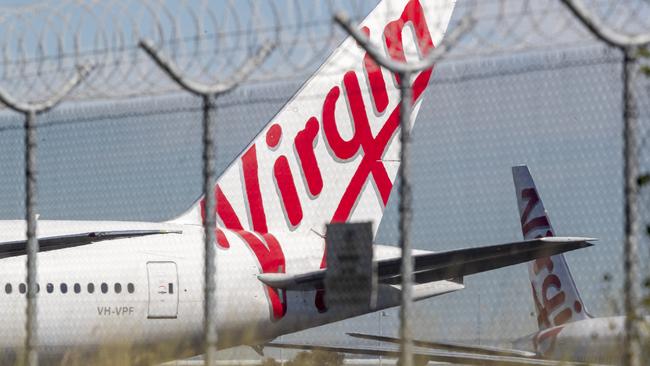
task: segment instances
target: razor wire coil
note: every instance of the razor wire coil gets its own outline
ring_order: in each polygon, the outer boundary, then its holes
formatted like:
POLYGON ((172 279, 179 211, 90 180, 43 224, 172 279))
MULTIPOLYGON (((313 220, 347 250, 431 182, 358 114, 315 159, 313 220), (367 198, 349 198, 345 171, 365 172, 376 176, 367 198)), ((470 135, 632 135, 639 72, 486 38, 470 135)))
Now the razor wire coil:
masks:
MULTIPOLYGON (((368 0, 349 2, 336 0, 318 1, 233 1, 184 0, 177 2, 161 0, 147 0, 139 2, 75 0, 66 0, 58 2, 41 2, 20 6, 2 6, 0 20, 0 84, 19 98, 32 101, 45 98, 56 90, 62 82, 73 75, 77 66, 88 63, 96 66, 93 75, 69 98, 73 100, 104 99, 163 94, 179 90, 177 86, 166 78, 138 47, 139 39, 149 39, 184 71, 187 77, 209 82, 231 72, 265 43, 274 42, 276 48, 268 61, 251 75, 252 83, 308 75, 344 37, 344 33, 332 22, 332 13, 342 10, 358 23, 377 2, 368 0)), ((478 23, 451 54, 451 58, 487 57, 506 52, 529 52, 539 49, 572 47, 590 42, 594 38, 556 1, 475 0, 457 3, 454 17, 459 19, 471 12, 478 23)), ((593 0, 586 3, 602 21, 616 29, 631 32, 650 31, 650 3, 642 0, 630 0, 619 2, 593 0)))

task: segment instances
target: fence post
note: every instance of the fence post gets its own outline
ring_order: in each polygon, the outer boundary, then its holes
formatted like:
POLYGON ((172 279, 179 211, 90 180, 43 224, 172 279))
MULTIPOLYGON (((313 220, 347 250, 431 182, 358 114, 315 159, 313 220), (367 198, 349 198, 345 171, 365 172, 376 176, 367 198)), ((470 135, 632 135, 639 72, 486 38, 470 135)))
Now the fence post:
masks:
POLYGON ((0 102, 9 108, 25 116, 24 128, 25 132, 25 153, 24 157, 25 167, 25 210, 26 232, 26 267, 27 273, 26 278, 27 288, 26 321, 25 328, 26 332, 24 356, 26 365, 31 366, 38 365, 37 298, 37 254, 39 250, 37 231, 36 205, 37 199, 37 179, 36 158, 37 148, 36 119, 37 115, 44 113, 58 105, 87 75, 92 69, 86 65, 78 68, 77 73, 61 88, 59 92, 44 102, 38 103, 25 103, 14 100, 5 90, 0 89, 0 102))
POLYGON ((638 158, 637 143, 638 113, 634 85, 638 48, 650 44, 650 34, 639 34, 631 35, 618 32, 606 26, 600 22, 591 14, 580 0, 561 0, 578 20, 596 37, 610 46, 619 49, 623 54, 622 89, 623 147, 624 215, 624 282, 625 338, 623 364, 627 366, 640 366, 640 334, 637 311, 639 282, 638 271, 638 158))
POLYGON ((36 116, 34 110, 29 110, 25 115, 25 121, 24 125, 25 135, 25 213, 27 245, 26 251, 27 255, 26 263, 27 275, 26 281, 27 285, 26 324, 25 326, 27 334, 25 344, 26 360, 28 366, 34 366, 38 364, 38 356, 37 345, 38 341, 37 326, 37 302, 36 298, 37 282, 37 254, 39 250, 38 240, 36 236, 37 219, 36 218, 36 161, 37 145, 36 128, 35 124, 36 120, 36 116))
POLYGON ((357 29, 346 15, 339 13, 333 19, 364 49, 377 64, 399 75, 400 81, 400 158, 401 166, 399 172, 399 240, 401 251, 401 280, 400 325, 399 331, 400 341, 400 355, 398 364, 402 366, 411 366, 413 362, 413 344, 411 328, 413 265, 410 237, 411 224, 413 215, 412 206, 412 193, 410 179, 410 163, 409 159, 411 138, 409 125, 411 120, 412 100, 412 93, 411 76, 415 73, 431 68, 437 62, 443 58, 449 51, 474 25, 474 19, 470 16, 464 17, 454 31, 446 35, 442 42, 420 61, 406 63, 394 60, 384 54, 381 48, 371 43, 368 37, 357 29))
POLYGON ((182 88, 192 94, 201 97, 203 102, 202 131, 203 151, 202 155, 203 165, 203 193, 205 205, 204 232, 204 304, 203 308, 204 346, 205 351, 204 364, 208 366, 215 365, 218 338, 217 329, 216 296, 215 238, 216 222, 216 204, 215 192, 216 176, 214 164, 215 160, 215 151, 214 134, 212 121, 216 108, 215 103, 219 96, 226 94, 234 89, 242 82, 260 65, 264 62, 274 48, 274 44, 266 41, 259 51, 238 69, 229 80, 219 82, 209 85, 190 80, 184 77, 178 67, 169 59, 163 56, 153 45, 150 41, 142 40, 138 44, 166 74, 182 88))
POLYGON ((638 187, 637 180, 639 168, 637 149, 638 112, 635 96, 633 75, 636 70, 636 47, 632 46, 624 48, 623 82, 623 114, 624 122, 623 131, 624 147, 624 161, 623 166, 624 180, 624 231, 625 235, 624 246, 624 283, 625 335, 624 364, 630 366, 640 365, 640 344, 637 306, 639 281, 638 266, 638 187))
POLYGON ((206 348, 204 361, 206 365, 213 365, 216 358, 217 331, 216 326, 216 281, 215 277, 216 267, 215 231, 216 227, 216 200, 214 192, 215 176, 215 146, 213 133, 212 114, 214 107, 215 96, 206 93, 203 97, 203 116, 202 120, 203 142, 203 191, 205 203, 204 238, 204 333, 206 348))

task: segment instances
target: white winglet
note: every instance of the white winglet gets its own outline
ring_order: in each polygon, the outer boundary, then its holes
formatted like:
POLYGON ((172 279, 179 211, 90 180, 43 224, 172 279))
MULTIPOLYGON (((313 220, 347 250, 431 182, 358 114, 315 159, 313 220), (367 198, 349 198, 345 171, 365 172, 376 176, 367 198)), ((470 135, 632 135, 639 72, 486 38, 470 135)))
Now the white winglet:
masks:
POLYGON ((539 239, 545 242, 581 242, 583 241, 588 242, 595 241, 599 240, 595 238, 583 237, 543 237, 539 239))

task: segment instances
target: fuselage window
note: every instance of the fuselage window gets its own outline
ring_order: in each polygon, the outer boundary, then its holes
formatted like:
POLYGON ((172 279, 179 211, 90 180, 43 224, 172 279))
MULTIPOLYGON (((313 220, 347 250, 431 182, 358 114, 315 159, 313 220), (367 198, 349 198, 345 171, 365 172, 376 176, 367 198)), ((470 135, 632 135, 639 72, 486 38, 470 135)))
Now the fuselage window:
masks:
MULTIPOLYGON (((18 283, 17 289, 20 294, 25 294, 27 291, 27 287, 25 283, 18 283)), ((113 288, 115 293, 119 294, 122 292, 123 288, 122 284, 115 282, 113 288)), ((129 294, 133 294, 135 291, 135 287, 133 283, 126 283, 126 290, 129 294)), ((109 285, 106 283, 100 283, 100 291, 105 294, 109 292, 109 285)), ((81 293, 82 287, 80 283, 74 283, 73 288, 74 293, 78 294, 81 293)), ((10 295, 13 291, 13 287, 11 283, 5 283, 5 293, 10 295)), ((47 293, 53 293, 55 288, 54 284, 50 283, 46 283, 46 289, 47 293)), ((60 289, 61 293, 66 294, 68 291, 68 287, 67 283, 60 283, 60 289)), ((87 290, 91 295, 95 290, 95 285, 92 283, 87 283, 87 290)), ((36 283, 36 293, 40 292, 40 284, 36 283)))

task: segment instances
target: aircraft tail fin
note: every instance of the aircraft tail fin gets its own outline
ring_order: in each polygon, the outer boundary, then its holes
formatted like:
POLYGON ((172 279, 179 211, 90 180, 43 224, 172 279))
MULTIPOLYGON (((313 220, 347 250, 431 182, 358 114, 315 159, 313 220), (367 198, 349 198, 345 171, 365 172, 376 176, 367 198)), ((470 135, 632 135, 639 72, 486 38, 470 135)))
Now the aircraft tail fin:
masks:
MULTIPOLYGON (((559 254, 550 257, 540 258, 527 264, 537 315, 538 327, 542 330, 574 321, 586 319, 590 317, 581 298, 563 254, 559 254)), ((530 172, 527 166, 514 166, 512 170, 523 235, 525 239, 530 239, 555 236, 553 229, 530 172)))
MULTIPOLYGON (((220 227, 264 233, 317 233, 324 236, 325 225, 331 222, 371 221, 376 231, 393 187, 399 165, 399 99, 398 76, 377 65, 352 37, 348 37, 276 115, 266 125, 220 177, 215 188, 217 200, 217 217, 220 227)), ((441 42, 455 5, 455 0, 382 0, 359 26, 373 42, 382 46, 388 56, 401 61, 414 61, 422 58, 441 42)), ((433 70, 429 69, 412 75, 413 107, 411 126, 415 119, 433 70)), ((204 215, 202 197, 188 211, 171 222, 201 225, 204 215)))

